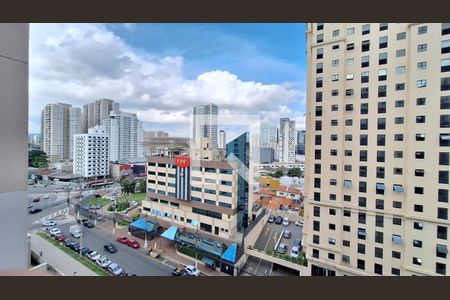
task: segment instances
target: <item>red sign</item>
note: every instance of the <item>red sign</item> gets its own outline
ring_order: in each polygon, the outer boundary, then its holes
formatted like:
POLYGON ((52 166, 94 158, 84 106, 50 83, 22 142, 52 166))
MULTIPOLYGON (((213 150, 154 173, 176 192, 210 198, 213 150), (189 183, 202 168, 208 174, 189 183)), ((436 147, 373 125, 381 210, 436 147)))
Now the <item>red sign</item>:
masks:
POLYGON ((190 157, 177 157, 176 156, 175 161, 176 166, 183 168, 189 167, 190 165, 190 157))

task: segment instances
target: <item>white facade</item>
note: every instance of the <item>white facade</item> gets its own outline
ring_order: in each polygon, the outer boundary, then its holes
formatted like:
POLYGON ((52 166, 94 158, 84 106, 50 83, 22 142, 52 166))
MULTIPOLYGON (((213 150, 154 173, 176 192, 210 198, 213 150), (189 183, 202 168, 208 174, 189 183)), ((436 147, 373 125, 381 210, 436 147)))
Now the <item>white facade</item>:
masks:
POLYGON ((193 137, 194 139, 206 137, 210 138, 212 143, 213 148, 218 148, 218 129, 217 125, 218 121, 218 106, 214 104, 208 104, 208 105, 193 107, 193 137))
POLYGON ((87 178, 92 177, 101 177, 109 175, 109 165, 108 136, 104 127, 102 126, 96 126, 89 129, 87 134, 75 134, 73 140, 73 174, 82 175, 87 178))
POLYGON ((291 163, 295 163, 295 157, 296 144, 297 144, 296 140, 296 136, 295 121, 288 118, 280 118, 279 150, 279 162, 291 163))
POLYGON ((75 134, 78 134, 82 133, 82 112, 81 108, 71 107, 69 110, 69 143, 68 141, 69 149, 69 159, 72 159, 73 151, 73 138, 75 134))
POLYGON ((128 113, 120 111, 111 111, 109 118, 103 120, 102 123, 105 127, 106 132, 109 137, 109 160, 112 161, 122 160, 143 157, 143 133, 142 124, 134 113, 128 113))
POLYGON ((226 134, 224 130, 220 130, 219 132, 218 147, 218 148, 222 149, 226 148, 226 134))

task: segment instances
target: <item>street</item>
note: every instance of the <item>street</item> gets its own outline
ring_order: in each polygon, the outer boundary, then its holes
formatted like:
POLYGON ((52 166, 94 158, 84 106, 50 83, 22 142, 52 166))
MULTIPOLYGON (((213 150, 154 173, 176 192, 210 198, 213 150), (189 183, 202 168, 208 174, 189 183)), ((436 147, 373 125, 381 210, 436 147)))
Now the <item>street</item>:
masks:
MULTIPOLYGON (((169 265, 151 258, 145 254, 145 252, 138 249, 134 249, 126 245, 121 244, 115 241, 114 237, 110 234, 106 233, 98 228, 90 228, 83 227, 83 233, 82 244, 90 249, 106 255, 114 262, 121 266, 126 271, 130 273, 134 273, 140 276, 170 276, 174 266, 169 265), (106 252, 103 247, 103 245, 109 242, 113 243, 116 247, 118 251, 116 253, 112 254, 106 252)), ((76 224, 76 222, 72 222, 56 226, 68 237, 79 242, 81 241, 72 237, 69 232, 70 225, 76 224)))

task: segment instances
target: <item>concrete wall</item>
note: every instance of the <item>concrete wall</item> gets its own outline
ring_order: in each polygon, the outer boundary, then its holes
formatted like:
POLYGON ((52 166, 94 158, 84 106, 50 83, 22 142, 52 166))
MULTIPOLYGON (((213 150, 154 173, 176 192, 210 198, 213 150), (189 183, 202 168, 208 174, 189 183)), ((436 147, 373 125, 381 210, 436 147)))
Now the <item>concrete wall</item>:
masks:
POLYGON ((27 156, 28 128, 28 48, 29 24, 0 24, 0 140, 0 229, 0 238, 1 242, 0 253, 0 271, 17 270, 23 270, 28 268, 29 258, 27 243, 27 212, 26 207, 28 154, 27 156))

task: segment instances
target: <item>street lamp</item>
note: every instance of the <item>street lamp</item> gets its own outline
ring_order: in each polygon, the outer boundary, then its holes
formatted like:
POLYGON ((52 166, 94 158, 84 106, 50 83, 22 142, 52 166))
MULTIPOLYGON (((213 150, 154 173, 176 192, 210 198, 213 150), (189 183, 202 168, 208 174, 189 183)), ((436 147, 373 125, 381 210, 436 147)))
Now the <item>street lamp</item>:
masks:
POLYGON ((145 235, 144 246, 145 250, 148 246, 147 231, 147 224, 148 220, 147 219, 147 215, 145 215, 145 227, 144 231, 145 235))

